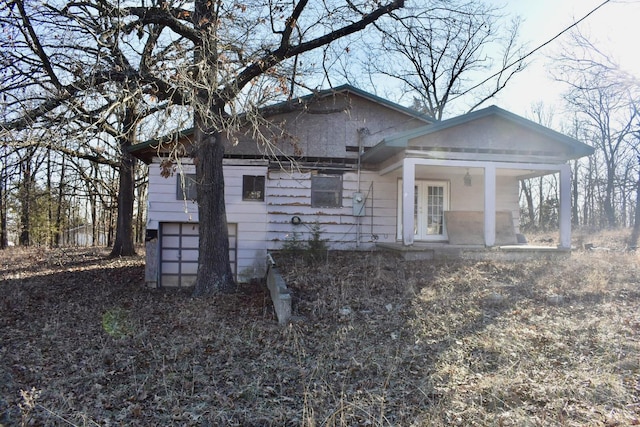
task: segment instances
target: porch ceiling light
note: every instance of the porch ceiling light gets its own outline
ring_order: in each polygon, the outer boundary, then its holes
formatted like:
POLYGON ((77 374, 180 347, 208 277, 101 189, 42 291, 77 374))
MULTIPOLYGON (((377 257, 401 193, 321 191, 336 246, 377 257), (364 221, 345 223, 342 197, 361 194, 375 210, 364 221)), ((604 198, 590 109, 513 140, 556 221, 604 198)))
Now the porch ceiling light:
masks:
POLYGON ((469 173, 468 168, 463 178, 464 186, 469 187, 473 186, 472 185, 472 179, 469 173))

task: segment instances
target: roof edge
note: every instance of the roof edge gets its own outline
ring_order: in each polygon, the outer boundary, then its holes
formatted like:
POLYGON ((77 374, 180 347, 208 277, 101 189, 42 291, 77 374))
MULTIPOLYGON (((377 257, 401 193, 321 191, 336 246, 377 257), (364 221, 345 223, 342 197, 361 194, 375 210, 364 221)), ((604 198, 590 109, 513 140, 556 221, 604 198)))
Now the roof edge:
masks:
MULTIPOLYGON (((422 121, 428 122, 428 126, 439 121, 428 115, 373 94, 349 84, 344 84, 336 87, 314 91, 308 94, 291 99, 262 107, 261 110, 267 112, 267 116, 278 114, 282 108, 288 105, 302 104, 305 101, 311 100, 315 98, 323 98, 341 93, 352 93, 376 103, 380 104, 399 112, 409 115, 422 121)), ((128 147, 128 151, 134 155, 139 152, 153 147, 159 145, 188 136, 193 134, 195 128, 189 128, 178 132, 177 134, 171 134, 148 140, 128 147)))
POLYGON ((594 153, 594 148, 578 140, 528 119, 494 105, 488 107, 444 120, 428 125, 423 126, 404 132, 379 142, 388 146, 407 148, 408 140, 416 137, 433 133, 469 122, 475 120, 493 115, 498 116, 539 133, 544 134, 550 138, 557 140, 569 145, 577 154, 590 155, 594 153))

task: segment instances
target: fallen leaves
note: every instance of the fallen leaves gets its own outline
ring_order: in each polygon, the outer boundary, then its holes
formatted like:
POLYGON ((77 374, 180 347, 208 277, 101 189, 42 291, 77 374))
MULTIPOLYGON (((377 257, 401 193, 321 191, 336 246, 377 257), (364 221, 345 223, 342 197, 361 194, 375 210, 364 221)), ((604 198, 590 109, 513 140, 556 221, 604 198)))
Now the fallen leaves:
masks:
POLYGON ((279 328, 266 293, 261 287, 245 286, 236 294, 194 300, 188 290, 150 290, 143 287, 143 257, 108 260, 104 250, 27 251, 16 248, 1 253, 2 272, 0 312, 0 424, 53 425, 68 423, 79 425, 237 425, 241 426, 332 425, 634 425, 640 414, 640 315, 639 270, 632 255, 576 253, 569 260, 518 263, 470 262, 408 262, 380 253, 331 253, 328 261, 310 266, 291 257, 277 260, 293 293, 295 322, 279 328))

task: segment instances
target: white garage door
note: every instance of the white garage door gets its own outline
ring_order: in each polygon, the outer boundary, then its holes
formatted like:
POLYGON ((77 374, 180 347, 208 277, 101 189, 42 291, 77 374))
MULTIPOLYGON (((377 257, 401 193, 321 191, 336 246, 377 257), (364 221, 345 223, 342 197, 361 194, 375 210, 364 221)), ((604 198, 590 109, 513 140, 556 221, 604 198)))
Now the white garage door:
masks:
MULTIPOLYGON (((186 287, 194 285, 197 273, 198 253, 198 224, 190 223, 162 223, 160 234, 160 286, 167 287, 186 287)), ((236 274, 237 244, 237 224, 228 224, 229 234, 231 270, 236 274)))

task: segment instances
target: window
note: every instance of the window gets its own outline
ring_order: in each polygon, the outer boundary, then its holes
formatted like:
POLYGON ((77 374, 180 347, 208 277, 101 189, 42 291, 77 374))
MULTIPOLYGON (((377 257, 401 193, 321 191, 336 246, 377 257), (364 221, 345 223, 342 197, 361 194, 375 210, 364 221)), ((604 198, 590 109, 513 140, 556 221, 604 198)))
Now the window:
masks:
POLYGON ((196 179, 196 174, 179 174, 177 180, 177 189, 176 194, 177 200, 196 200, 197 196, 196 179))
POLYGON ((264 201, 265 181, 265 176, 259 176, 243 175, 243 182, 242 195, 244 201, 264 201))
POLYGON ((311 207, 342 207, 342 175, 311 175, 311 207))

